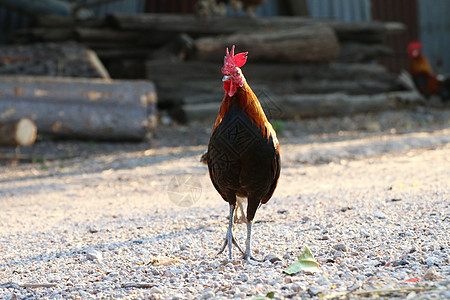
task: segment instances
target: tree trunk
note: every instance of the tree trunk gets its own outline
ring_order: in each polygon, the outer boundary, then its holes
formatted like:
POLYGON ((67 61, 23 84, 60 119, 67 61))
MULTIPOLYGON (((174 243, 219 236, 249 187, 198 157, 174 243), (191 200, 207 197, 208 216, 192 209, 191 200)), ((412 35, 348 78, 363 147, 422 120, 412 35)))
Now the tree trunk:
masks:
POLYGON ((18 121, 0 122, 0 146, 29 146, 33 144, 36 140, 37 128, 36 124, 28 118, 23 118, 18 121))
POLYGON ((298 28, 257 31, 249 33, 239 33, 228 36, 209 37, 197 39, 195 42, 196 49, 195 58, 199 60, 219 61, 224 55, 224 49, 233 45, 237 45, 237 52, 244 50, 249 52, 249 58, 253 61, 280 62, 311 63, 327 63, 333 60, 338 55, 339 47, 335 34, 330 27, 319 23, 315 24, 307 25, 298 28))
POLYGON ((0 88, 3 92, 0 98, 0 121, 7 121, 25 117, 32 119, 37 124, 40 133, 67 138, 84 138, 118 140, 124 139, 131 140, 143 140, 154 129, 156 122, 156 94, 154 86, 151 82, 141 81, 128 81, 94 80, 71 78, 29 77, 0 77, 0 88))

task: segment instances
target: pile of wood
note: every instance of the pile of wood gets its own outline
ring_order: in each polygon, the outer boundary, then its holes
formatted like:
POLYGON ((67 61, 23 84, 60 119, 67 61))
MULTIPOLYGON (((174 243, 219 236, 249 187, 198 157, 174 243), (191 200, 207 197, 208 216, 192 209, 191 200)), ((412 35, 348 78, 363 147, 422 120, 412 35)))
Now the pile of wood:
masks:
MULTIPOLYGON (((370 64, 348 64, 336 63, 316 65, 306 64, 275 64, 251 63, 251 56, 248 63, 242 68, 248 82, 258 97, 269 118, 281 119, 286 118, 329 116, 371 111, 376 111, 400 107, 414 103, 424 103, 421 95, 415 92, 399 92, 395 77, 382 66, 370 64)), ((167 109, 172 117, 181 122, 186 122, 192 120, 213 120, 217 114, 224 92, 222 88, 220 64, 201 61, 175 62, 148 61, 147 65, 149 77, 158 84, 159 104, 162 108, 167 109)))
MULTIPOLYGON (((0 76, 0 124, 13 124, 22 118, 28 118, 35 123, 40 134, 64 138, 79 138, 101 140, 143 140, 149 137, 156 125, 156 92, 153 83, 146 81, 136 81, 70 78, 56 77, 27 77, 15 76, 5 77, 0 76)), ((4 130, 10 132, 9 136, 13 136, 12 126, 6 126, 4 130)), ((14 144, 13 138, 11 141, 5 143, 14 144)))
POLYGON ((94 50, 101 60, 162 58, 160 56, 183 58, 192 55, 197 59, 214 61, 222 56, 223 48, 233 42, 244 48, 252 48, 254 59, 294 62, 327 62, 336 58, 354 62, 372 59, 378 55, 384 55, 390 51, 381 45, 386 35, 403 30, 402 25, 397 23, 381 23, 377 22, 348 24, 335 21, 321 21, 300 17, 287 17, 259 18, 255 19, 217 16, 202 20, 193 15, 155 14, 139 14, 135 15, 113 14, 102 20, 78 21, 68 17, 55 16, 35 17, 30 28, 16 31, 10 38, 13 43, 26 43, 76 41, 94 50), (190 37, 192 45, 187 40, 172 46, 181 34, 190 37))
POLYGON ((274 117, 317 116, 385 108, 392 107, 392 101, 402 103, 416 97, 389 94, 399 89, 395 78, 383 68, 373 63, 376 58, 391 53, 383 44, 386 35, 404 31, 403 24, 374 22, 349 24, 336 21, 317 20, 301 17, 246 18, 214 16, 202 20, 193 15, 139 14, 135 15, 113 14, 104 19, 79 22, 71 18, 54 17, 36 18, 31 28, 16 32, 13 36, 14 42, 49 42, 74 40, 94 50, 105 65, 112 76, 116 78, 145 77, 155 82, 158 90, 158 108, 168 110, 171 116, 180 122, 213 118, 223 95, 220 70, 225 48, 236 44, 236 51, 249 51, 249 62, 242 70, 255 92, 272 103, 271 107, 289 107, 289 111, 274 117), (361 95, 383 95, 369 99, 385 99, 381 105, 370 106, 370 100, 355 98, 354 104, 339 100, 347 95, 354 97, 361 95), (347 109, 335 109, 331 101, 344 105, 347 109), (302 105, 298 104, 302 97, 306 97, 302 105))

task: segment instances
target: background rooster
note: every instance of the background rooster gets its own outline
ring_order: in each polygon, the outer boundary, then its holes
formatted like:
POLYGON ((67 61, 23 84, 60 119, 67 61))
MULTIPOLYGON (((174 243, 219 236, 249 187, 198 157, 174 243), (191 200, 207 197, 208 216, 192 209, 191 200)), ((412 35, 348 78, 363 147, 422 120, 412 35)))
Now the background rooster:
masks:
POLYGON ((280 159, 279 146, 276 134, 266 117, 259 101, 247 82, 240 69, 245 64, 247 52, 234 55, 234 45, 230 53, 227 49, 222 70, 223 76, 223 87, 226 92, 221 104, 218 116, 214 125, 207 152, 203 157, 207 162, 210 176, 212 183, 223 199, 229 203, 230 212, 228 228, 224 244, 219 253, 223 252, 228 244, 230 260, 232 251, 232 243, 244 254, 244 260, 252 259, 250 246, 252 221, 259 206, 268 202, 276 188, 280 172, 280 159), (246 216, 247 228, 246 248, 244 253, 235 240, 232 233, 233 217, 237 203, 242 198, 247 198, 247 212, 246 216))
POLYGON ((436 75, 433 71, 428 61, 421 51, 422 49, 422 45, 419 41, 414 41, 408 44, 408 55, 411 61, 410 70, 413 80, 417 88, 424 96, 428 98, 432 95, 436 95, 441 97, 444 102, 450 100, 450 78, 446 78, 440 75, 436 75))

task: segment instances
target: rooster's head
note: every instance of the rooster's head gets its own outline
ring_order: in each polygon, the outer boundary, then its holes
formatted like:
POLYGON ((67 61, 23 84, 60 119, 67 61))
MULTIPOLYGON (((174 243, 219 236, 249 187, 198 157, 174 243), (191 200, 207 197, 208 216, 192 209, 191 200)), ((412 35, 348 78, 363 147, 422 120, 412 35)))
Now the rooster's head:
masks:
POLYGON ((410 58, 414 58, 418 57, 420 53, 422 48, 422 44, 418 41, 413 41, 409 43, 408 48, 408 55, 410 58))
POLYGON ((240 69, 246 62, 248 52, 239 53, 235 55, 234 52, 235 46, 233 45, 230 53, 227 47, 226 51, 226 55, 224 59, 224 65, 222 68, 222 72, 224 76, 222 80, 223 82, 223 87, 227 94, 231 97, 234 95, 238 87, 242 87, 245 83, 245 79, 240 69))

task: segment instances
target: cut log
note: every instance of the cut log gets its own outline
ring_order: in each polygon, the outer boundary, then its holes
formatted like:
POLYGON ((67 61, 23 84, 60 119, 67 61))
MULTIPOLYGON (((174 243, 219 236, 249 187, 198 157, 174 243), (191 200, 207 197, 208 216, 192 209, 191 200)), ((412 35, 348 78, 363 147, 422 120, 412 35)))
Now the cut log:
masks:
MULTIPOLYGON (((324 94, 319 95, 315 94, 303 95, 285 95, 274 98, 262 100, 261 104, 269 119, 273 118, 278 119, 312 118, 320 117, 352 115, 350 114, 361 113, 374 112, 404 107, 413 107, 419 105, 423 105, 425 102, 424 98, 416 91, 399 91, 372 95, 350 95, 342 93, 324 94)), ((213 121, 218 112, 220 106, 220 102, 212 102, 208 103, 186 104, 181 107, 184 117, 188 121, 213 121)))
POLYGON ((35 142, 37 133, 37 126, 31 119, 23 118, 18 121, 0 122, 0 146, 30 146, 35 142))
POLYGON ((342 42, 339 44, 340 48, 339 54, 336 61, 342 63, 360 63, 373 61, 380 58, 388 56, 392 56, 394 53, 392 49, 384 45, 375 44, 368 44, 349 42, 342 42))
POLYGON ((250 52, 252 61, 281 62, 308 63, 328 63, 338 56, 339 46, 335 35, 332 29, 326 25, 318 23, 315 24, 307 25, 297 28, 277 30, 271 30, 259 31, 248 33, 239 33, 228 36, 211 37, 196 39, 195 44, 196 50, 195 59, 200 60, 219 61, 224 55, 224 49, 235 44, 238 45, 236 51, 239 52, 244 50, 250 52))
POLYGON ((282 109, 282 118, 286 119, 295 118, 309 118, 314 117, 337 116, 351 115, 357 113, 375 112, 407 106, 412 106, 423 105, 425 102, 424 98, 418 93, 413 91, 398 91, 394 92, 384 93, 373 95, 349 95, 342 93, 337 93, 321 95, 292 95, 280 96, 275 103, 282 109))
POLYGON ((186 33, 195 38, 205 36, 226 35, 241 32, 251 32, 258 28, 258 30, 271 29, 286 29, 297 28, 319 22, 324 22, 333 28, 339 39, 348 40, 350 37, 353 41, 366 42, 382 42, 386 34, 402 32, 406 27, 400 23, 363 22, 346 24, 338 21, 319 21, 308 18, 300 17, 282 17, 260 18, 253 19, 249 18, 229 17, 214 16, 206 20, 200 20, 193 15, 157 14, 139 14, 135 15, 127 14, 114 14, 107 17, 107 22, 119 28, 129 30, 142 30, 154 32, 179 33, 186 33))
POLYGON ((0 123, 24 117, 30 118, 37 124, 40 133, 66 138, 82 138, 112 140, 144 140, 156 126, 156 93, 153 83, 146 81, 129 81, 99 80, 72 78, 31 77, 0 77, 0 89, 2 93, 0 97, 0 123))

